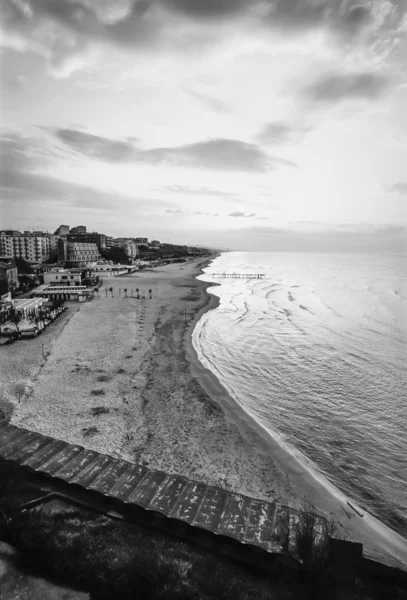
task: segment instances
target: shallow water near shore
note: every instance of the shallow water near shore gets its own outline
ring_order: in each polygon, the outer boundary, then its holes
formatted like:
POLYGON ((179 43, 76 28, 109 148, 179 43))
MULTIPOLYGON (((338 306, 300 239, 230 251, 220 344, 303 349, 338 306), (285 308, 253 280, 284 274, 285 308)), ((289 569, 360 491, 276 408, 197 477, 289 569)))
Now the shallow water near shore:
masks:
POLYGON ((223 254, 212 262, 200 279, 222 284, 209 290, 221 298, 219 307, 203 316, 193 334, 194 345, 203 364, 211 369, 239 404, 269 430, 277 433, 285 443, 301 452, 339 488, 403 536, 407 536, 407 384, 404 364, 407 354, 407 291, 404 276, 406 257, 402 255, 299 254, 293 253, 233 253, 223 254), (211 273, 260 272, 266 274, 263 280, 212 279, 211 273))

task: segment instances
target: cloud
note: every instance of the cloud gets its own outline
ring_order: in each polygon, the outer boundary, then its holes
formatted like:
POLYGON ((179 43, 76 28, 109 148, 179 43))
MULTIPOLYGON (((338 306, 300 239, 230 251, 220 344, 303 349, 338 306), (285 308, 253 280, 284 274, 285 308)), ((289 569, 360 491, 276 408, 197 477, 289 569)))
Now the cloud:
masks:
POLYGON ((220 171, 266 172, 273 167, 272 160, 259 146, 238 140, 228 139, 211 139, 213 140, 202 141, 172 148, 157 148, 140 152, 140 161, 152 164, 166 163, 172 166, 178 166, 198 168, 220 171))
POLYGON ((326 227, 310 229, 306 231, 283 228, 260 226, 245 227, 237 230, 230 230, 219 234, 224 245, 238 250, 265 251, 330 252, 343 252, 345 247, 347 252, 403 251, 407 251, 407 229, 401 226, 389 225, 378 227, 358 227, 344 231, 325 225, 326 227))
POLYGON ((231 113, 231 109, 226 103, 221 100, 205 94, 194 91, 188 91, 187 93, 198 101, 205 106, 218 113, 223 114, 227 114, 231 113))
POLYGON ((89 134, 81 131, 70 129, 60 129, 55 132, 58 139, 76 151, 88 157, 103 160, 107 162, 117 163, 128 162, 137 159, 137 154, 133 144, 129 141, 120 141, 89 134))
POLYGON ((235 198, 236 194, 233 193, 206 187, 200 186, 196 187, 184 185, 174 184, 172 185, 163 186, 163 189, 166 191, 178 194, 187 195, 194 195, 215 196, 225 198, 235 198))
POLYGON ((100 211, 108 210, 117 212, 118 205, 127 206, 134 204, 140 209, 150 210, 155 207, 160 208, 165 207, 165 202, 161 200, 150 198, 139 199, 126 196, 117 192, 79 184, 48 175, 55 163, 55 150, 42 136, 22 136, 16 132, 4 132, 0 138, 0 188, 2 203, 1 214, 5 216, 11 212, 17 214, 19 218, 27 209, 35 213, 35 207, 45 206, 55 208, 62 206, 78 209, 90 209, 100 211))
POLYGON ((239 218, 251 218, 256 216, 256 214, 252 212, 253 213, 245 214, 244 212, 236 211, 235 212, 231 212, 228 216, 230 217, 239 218))
POLYGON ((298 143, 304 135, 310 131, 310 128, 301 127, 294 127, 283 122, 277 121, 272 121, 265 124, 259 132, 255 136, 255 141, 262 145, 280 145, 292 143, 298 143))
POLYGON ((266 18, 269 24, 279 27, 296 30, 325 26, 337 31, 354 34, 366 25, 371 19, 372 6, 363 1, 335 0, 276 0, 268 2, 269 8, 266 14, 266 18))
POLYGON ((348 98, 363 99, 371 100, 381 96, 385 91, 389 83, 387 78, 379 73, 367 72, 361 73, 333 74, 325 74, 309 85, 303 91, 304 95, 314 102, 325 103, 334 103, 348 98))
POLYGON ((57 138, 76 151, 88 157, 103 160, 109 162, 131 162, 155 165, 164 164, 175 167, 186 167, 222 171, 267 172, 278 164, 289 166, 295 166, 293 162, 277 157, 270 157, 257 145, 238 140, 220 138, 197 142, 190 144, 174 147, 166 147, 147 149, 139 149, 127 141, 120 141, 92 135, 76 130, 63 129, 55 131, 57 138))
POLYGON ((245 0, 163 0, 163 4, 170 8, 198 19, 208 19, 223 17, 229 17, 245 11, 248 9, 249 3, 245 0))
POLYGON ((8 201, 21 206, 33 206, 45 203, 52 203, 54 209, 59 205, 68 205, 75 208, 90 208, 100 210, 117 210, 118 203, 120 194, 79 185, 46 175, 12 170, 3 170, 0 179, 1 194, 5 202, 8 201))
POLYGON ((230 20, 239 18, 247 14, 271 28, 295 32, 300 30, 326 27, 338 32, 353 35, 357 33, 374 19, 374 8, 371 2, 363 0, 163 0, 164 4, 168 7, 184 14, 195 20, 202 20, 226 18, 230 20))
POLYGON ((172 214, 200 215, 198 216, 219 216, 219 213, 214 213, 198 211, 184 211, 180 209, 168 209, 164 212, 172 214))
POLYGON ((256 138, 260 143, 269 144, 277 144, 284 143, 288 141, 292 135, 293 131, 291 127, 285 123, 279 122, 268 122, 257 135, 256 138))
POLYGON ((225 34, 225 24, 243 32, 263 29, 295 35, 300 31, 306 31, 318 28, 353 37, 370 27, 375 42, 382 36, 385 40, 389 31, 397 31, 406 11, 405 4, 399 0, 395 9, 396 0, 385 2, 361 0, 114 0, 2 0, 2 20, 4 31, 4 44, 22 51, 32 51, 43 56, 47 62, 51 73, 57 77, 68 77, 75 71, 87 65, 94 49, 101 46, 138 52, 149 51, 165 53, 175 50, 191 53, 191 49, 217 44, 225 34))
POLYGON ((390 191, 393 192, 401 194, 407 194, 407 182, 399 182, 390 187, 390 191))
POLYGON ((203 211, 196 211, 192 213, 189 214, 191 214, 203 216, 220 216, 219 213, 201 212, 203 211))
POLYGON ((49 165, 52 156, 51 149, 47 148, 42 138, 30 135, 23 136, 17 132, 9 131, 3 131, 0 136, 0 171, 17 170, 22 170, 31 171, 37 168, 46 167, 49 165))

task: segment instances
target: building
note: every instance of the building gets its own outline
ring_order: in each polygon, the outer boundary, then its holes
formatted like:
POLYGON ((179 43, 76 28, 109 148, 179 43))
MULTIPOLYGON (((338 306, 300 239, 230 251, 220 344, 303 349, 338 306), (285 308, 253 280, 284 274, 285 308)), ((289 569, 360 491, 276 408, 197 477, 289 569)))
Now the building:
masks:
POLYGON ((91 265, 92 273, 91 273, 93 277, 114 277, 132 272, 139 269, 135 266, 115 264, 108 262, 99 262, 91 265))
POLYGON ((83 234, 87 232, 87 230, 86 226, 85 226, 79 225, 81 226, 78 226, 71 228, 69 233, 72 234, 83 234))
POLYGON ((100 260, 101 257, 97 245, 94 243, 72 242, 62 239, 58 243, 58 261, 66 263, 73 266, 75 265, 82 266, 86 265, 86 264, 100 260))
POLYGON ((49 232, 37 231, 33 231, 30 235, 38 237, 46 237, 49 239, 50 245, 50 255, 56 255, 57 251, 57 246, 59 238, 60 237, 54 234, 50 234, 49 232))
POLYGON ((93 298, 93 288, 85 286, 63 286, 45 285, 45 284, 32 291, 31 298, 46 298, 50 300, 54 299, 84 302, 93 298))
POLYGON ((106 248, 108 249, 114 246, 114 238, 110 236, 106 236, 106 248))
POLYGON ((45 234, 40 236, 34 235, 28 232, 24 234, 17 232, 11 232, 7 231, 0 231, 0 255, 22 258, 28 262, 40 263, 48 259, 50 254, 50 238, 45 234))
POLYGON ((133 241, 129 240, 125 242, 123 246, 122 246, 125 252, 127 257, 132 261, 136 259, 137 255, 137 246, 133 241))
POLYGON ((148 238, 143 238, 139 237, 141 238, 133 238, 133 240, 136 244, 143 245, 148 245, 148 238))
POLYGON ((15 264, 11 262, 2 262, 0 259, 0 280, 6 283, 7 291, 10 292, 14 290, 19 287, 18 274, 18 270, 15 264))
POLYGON ((107 249, 107 236, 103 234, 100 234, 96 232, 90 233, 83 232, 73 233, 73 228, 67 236, 68 242, 76 242, 96 244, 99 251, 107 249))
POLYGON ((116 238, 113 242, 115 247, 123 248, 124 251, 127 257, 132 260, 135 260, 137 256, 137 245, 132 239, 124 238, 116 238))
POLYGON ((50 285, 69 286, 78 286, 82 285, 82 273, 80 270, 72 271, 64 269, 54 269, 43 274, 44 280, 44 284, 50 285))
POLYGON ((58 229, 55 231, 54 235, 61 237, 64 237, 68 235, 69 233, 69 226, 67 225, 60 225, 58 229))
POLYGON ((38 312, 39 310, 47 301, 45 298, 32 298, 28 299, 26 298, 22 299, 18 299, 12 300, 12 305, 14 309, 19 312, 23 313, 23 315, 27 315, 31 312, 38 312))
POLYGON ((152 240, 149 244, 150 247, 153 248, 160 248, 160 241, 156 240, 152 240))

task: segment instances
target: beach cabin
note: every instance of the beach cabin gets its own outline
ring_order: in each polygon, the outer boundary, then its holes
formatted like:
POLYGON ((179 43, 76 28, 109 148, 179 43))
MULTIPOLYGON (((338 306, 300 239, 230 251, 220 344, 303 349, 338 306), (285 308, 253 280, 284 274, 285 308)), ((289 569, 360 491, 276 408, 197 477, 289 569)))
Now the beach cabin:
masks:
POLYGON ((33 293, 31 297, 40 297, 50 299, 57 299, 71 301, 85 302, 93 298, 93 289, 86 286, 67 286, 45 285, 38 287, 33 293))

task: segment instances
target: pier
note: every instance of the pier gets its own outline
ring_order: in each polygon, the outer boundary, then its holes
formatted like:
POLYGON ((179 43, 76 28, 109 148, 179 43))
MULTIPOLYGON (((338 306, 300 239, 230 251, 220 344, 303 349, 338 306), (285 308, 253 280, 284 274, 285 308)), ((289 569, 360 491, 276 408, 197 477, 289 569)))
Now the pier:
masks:
POLYGON ((263 279, 266 275, 262 273, 254 273, 250 274, 242 273, 216 273, 212 274, 213 279, 214 278, 240 279, 263 279))

